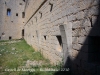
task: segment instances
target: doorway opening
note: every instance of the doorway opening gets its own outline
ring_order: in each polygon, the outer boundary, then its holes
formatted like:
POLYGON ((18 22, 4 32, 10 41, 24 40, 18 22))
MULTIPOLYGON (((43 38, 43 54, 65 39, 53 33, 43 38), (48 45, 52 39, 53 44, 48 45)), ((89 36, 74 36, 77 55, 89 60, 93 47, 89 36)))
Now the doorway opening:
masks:
POLYGON ((24 29, 22 29, 22 38, 24 38, 24 29))
POLYGON ((9 36, 9 40, 13 39, 11 38, 13 37, 9 36))

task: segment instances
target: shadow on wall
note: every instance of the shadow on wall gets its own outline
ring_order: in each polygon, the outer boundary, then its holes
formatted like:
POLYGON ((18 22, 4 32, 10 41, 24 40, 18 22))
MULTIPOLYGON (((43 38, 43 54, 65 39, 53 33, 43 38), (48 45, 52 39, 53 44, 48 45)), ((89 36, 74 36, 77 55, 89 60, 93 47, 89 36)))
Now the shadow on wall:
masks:
MULTIPOLYGON (((64 68, 70 68, 70 71, 62 72, 60 71, 55 73, 54 75, 100 75, 100 0, 98 0, 99 2, 98 15, 96 20, 90 32, 86 38, 85 42, 84 41, 83 45, 79 51, 78 55, 76 56, 74 60, 70 60, 72 59, 69 57, 67 58, 66 63, 64 66, 64 68), (88 41, 88 44, 85 43, 87 43, 88 41)), ((85 16, 87 16, 88 12, 87 12, 85 16)))

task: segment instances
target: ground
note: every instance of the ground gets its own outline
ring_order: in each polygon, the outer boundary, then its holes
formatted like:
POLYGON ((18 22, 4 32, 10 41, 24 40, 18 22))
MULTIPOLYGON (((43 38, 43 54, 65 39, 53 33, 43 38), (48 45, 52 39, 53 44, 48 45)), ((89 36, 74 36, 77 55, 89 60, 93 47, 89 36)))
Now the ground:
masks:
POLYGON ((50 71, 51 72, 40 71, 40 68, 44 68, 43 69, 48 67, 51 68, 56 68, 60 66, 56 66, 56 67, 50 64, 49 62, 50 62, 49 60, 44 58, 41 53, 36 51, 30 46, 24 41, 26 40, 11 40, 7 41, 0 41, 0 75, 53 75, 54 72, 50 71))

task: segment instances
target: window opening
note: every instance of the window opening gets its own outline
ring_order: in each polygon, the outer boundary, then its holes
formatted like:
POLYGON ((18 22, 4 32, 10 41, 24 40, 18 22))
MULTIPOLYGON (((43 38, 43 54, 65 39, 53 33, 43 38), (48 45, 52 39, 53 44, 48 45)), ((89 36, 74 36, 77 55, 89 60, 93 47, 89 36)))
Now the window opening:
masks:
POLYGON ((7 16, 11 16, 11 9, 8 8, 7 11, 7 16))
POLYGON ((53 4, 51 3, 48 4, 51 6, 50 11, 51 12, 53 8, 53 4))

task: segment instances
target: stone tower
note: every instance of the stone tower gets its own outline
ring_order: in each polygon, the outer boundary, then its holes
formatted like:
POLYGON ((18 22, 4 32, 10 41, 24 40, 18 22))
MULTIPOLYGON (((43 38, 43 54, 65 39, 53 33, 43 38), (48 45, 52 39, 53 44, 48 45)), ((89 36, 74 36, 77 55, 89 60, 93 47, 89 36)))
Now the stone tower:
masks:
POLYGON ((24 10, 25 8, 25 4, 24 0, 0 0, 0 39, 3 40, 14 39, 18 39, 22 38, 22 34, 23 26, 25 24, 24 17, 25 19, 25 14, 24 10))

